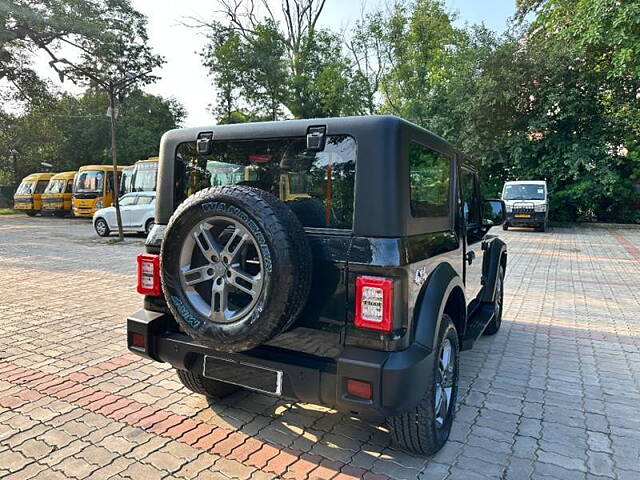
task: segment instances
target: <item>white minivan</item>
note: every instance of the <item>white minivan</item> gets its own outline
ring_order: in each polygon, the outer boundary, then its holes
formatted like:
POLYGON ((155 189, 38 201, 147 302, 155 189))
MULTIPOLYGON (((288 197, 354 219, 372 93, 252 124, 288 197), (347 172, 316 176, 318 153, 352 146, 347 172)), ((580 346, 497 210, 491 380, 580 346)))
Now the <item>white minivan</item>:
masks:
POLYGON ((547 229, 548 219, 548 194, 546 181, 542 180, 525 180, 521 181, 511 181, 505 182, 501 197, 505 204, 507 215, 506 221, 503 225, 503 229, 507 231, 510 226, 521 227, 532 227, 539 231, 543 232, 547 229))
MULTIPOLYGON (((138 232, 148 234, 154 224, 155 204, 155 192, 133 192, 123 195, 119 200, 123 229, 125 232, 138 232)), ((106 237, 113 231, 117 230, 116 213, 114 205, 96 211, 93 217, 94 230, 101 236, 106 237)))

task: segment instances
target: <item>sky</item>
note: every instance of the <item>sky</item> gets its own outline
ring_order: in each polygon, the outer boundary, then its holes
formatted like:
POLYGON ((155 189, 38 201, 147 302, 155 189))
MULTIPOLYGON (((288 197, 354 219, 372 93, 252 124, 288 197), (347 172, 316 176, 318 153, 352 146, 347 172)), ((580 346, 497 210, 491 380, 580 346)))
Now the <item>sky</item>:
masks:
MULTIPOLYGON (((148 17, 149 38, 155 52, 165 57, 167 62, 158 73, 162 78, 158 82, 145 88, 148 92, 166 97, 174 97, 184 105, 187 111, 187 117, 184 122, 184 126, 196 126, 214 123, 214 118, 207 107, 215 101, 215 89, 206 68, 202 66, 199 54, 207 40, 201 32, 183 25, 188 17, 195 17, 206 20, 215 17, 216 4, 215 0, 132 0, 134 7, 148 17)), ((458 24, 483 22, 492 29, 501 33, 506 27, 506 20, 515 12, 515 0, 445 0, 450 10, 458 13, 458 24)), ((328 0, 321 18, 322 26, 341 31, 348 30, 359 16, 362 8, 371 9, 387 4, 382 0, 328 0)), ((43 62, 42 73, 54 79, 46 62, 43 62)), ((281 0, 269 0, 278 6, 281 0)), ((67 85, 70 91, 76 90, 67 85)))

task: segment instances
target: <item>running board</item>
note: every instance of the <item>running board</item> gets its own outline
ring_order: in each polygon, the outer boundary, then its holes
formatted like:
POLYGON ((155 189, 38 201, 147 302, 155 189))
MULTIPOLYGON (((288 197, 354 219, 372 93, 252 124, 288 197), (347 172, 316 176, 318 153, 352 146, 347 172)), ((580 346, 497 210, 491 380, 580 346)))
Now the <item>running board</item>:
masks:
POLYGON ((491 321, 493 319, 495 310, 493 304, 483 304, 477 309, 469 320, 467 324, 464 338, 462 343, 461 350, 467 350, 472 348, 474 343, 482 334, 487 326, 491 321))

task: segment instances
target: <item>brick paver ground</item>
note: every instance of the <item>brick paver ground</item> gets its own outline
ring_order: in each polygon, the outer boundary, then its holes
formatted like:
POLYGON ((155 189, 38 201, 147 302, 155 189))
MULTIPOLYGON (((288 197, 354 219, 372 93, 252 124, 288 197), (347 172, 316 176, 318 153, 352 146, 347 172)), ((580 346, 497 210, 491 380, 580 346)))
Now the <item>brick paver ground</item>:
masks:
POLYGON ((462 353, 460 391, 457 416, 450 439, 444 449, 432 458, 415 457, 392 449, 386 430, 314 405, 289 402, 242 391, 214 405, 182 388, 170 368, 129 355, 124 345, 125 317, 139 307, 141 300, 135 292, 134 257, 142 248, 143 239, 130 236, 124 246, 97 238, 86 221, 0 216, 0 477, 8 479, 120 478, 141 479, 356 479, 485 479, 576 479, 597 478, 640 479, 640 230, 584 229, 558 229, 546 234, 527 231, 499 232, 509 244, 504 323, 499 335, 479 340, 472 351, 462 353))

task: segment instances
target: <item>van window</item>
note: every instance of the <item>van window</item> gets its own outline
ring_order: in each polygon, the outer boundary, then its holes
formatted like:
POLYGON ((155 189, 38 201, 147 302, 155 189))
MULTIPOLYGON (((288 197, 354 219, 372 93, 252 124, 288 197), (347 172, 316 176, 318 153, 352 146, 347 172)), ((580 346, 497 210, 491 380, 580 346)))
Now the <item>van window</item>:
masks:
POLYGON ((43 194, 49 182, 48 180, 39 180, 36 185, 34 194, 43 194))
POLYGON ((138 199, 137 205, 145 205, 149 204, 153 201, 154 197, 150 196, 139 196, 138 199))
POLYGON ((33 193, 33 189, 35 185, 34 182, 22 182, 16 191, 16 194, 29 194, 33 193))
POLYGON ((64 189, 65 185, 65 180, 57 179, 59 180, 50 180, 44 192, 45 193, 62 193, 64 189))
POLYGON ((195 141, 179 145, 174 175, 176 180, 175 195, 176 206, 188 196, 204 188, 223 185, 245 185, 263 189, 277 196, 291 208, 305 227, 352 229, 355 175, 356 143, 352 137, 344 135, 327 136, 325 149, 321 152, 306 151, 306 138, 295 138, 237 141, 215 141, 213 154, 206 157, 196 156, 195 141))
POLYGON ((450 160, 445 155, 413 142, 410 147, 409 157, 410 171, 410 191, 411 212, 414 217, 443 217, 449 215, 450 160))

